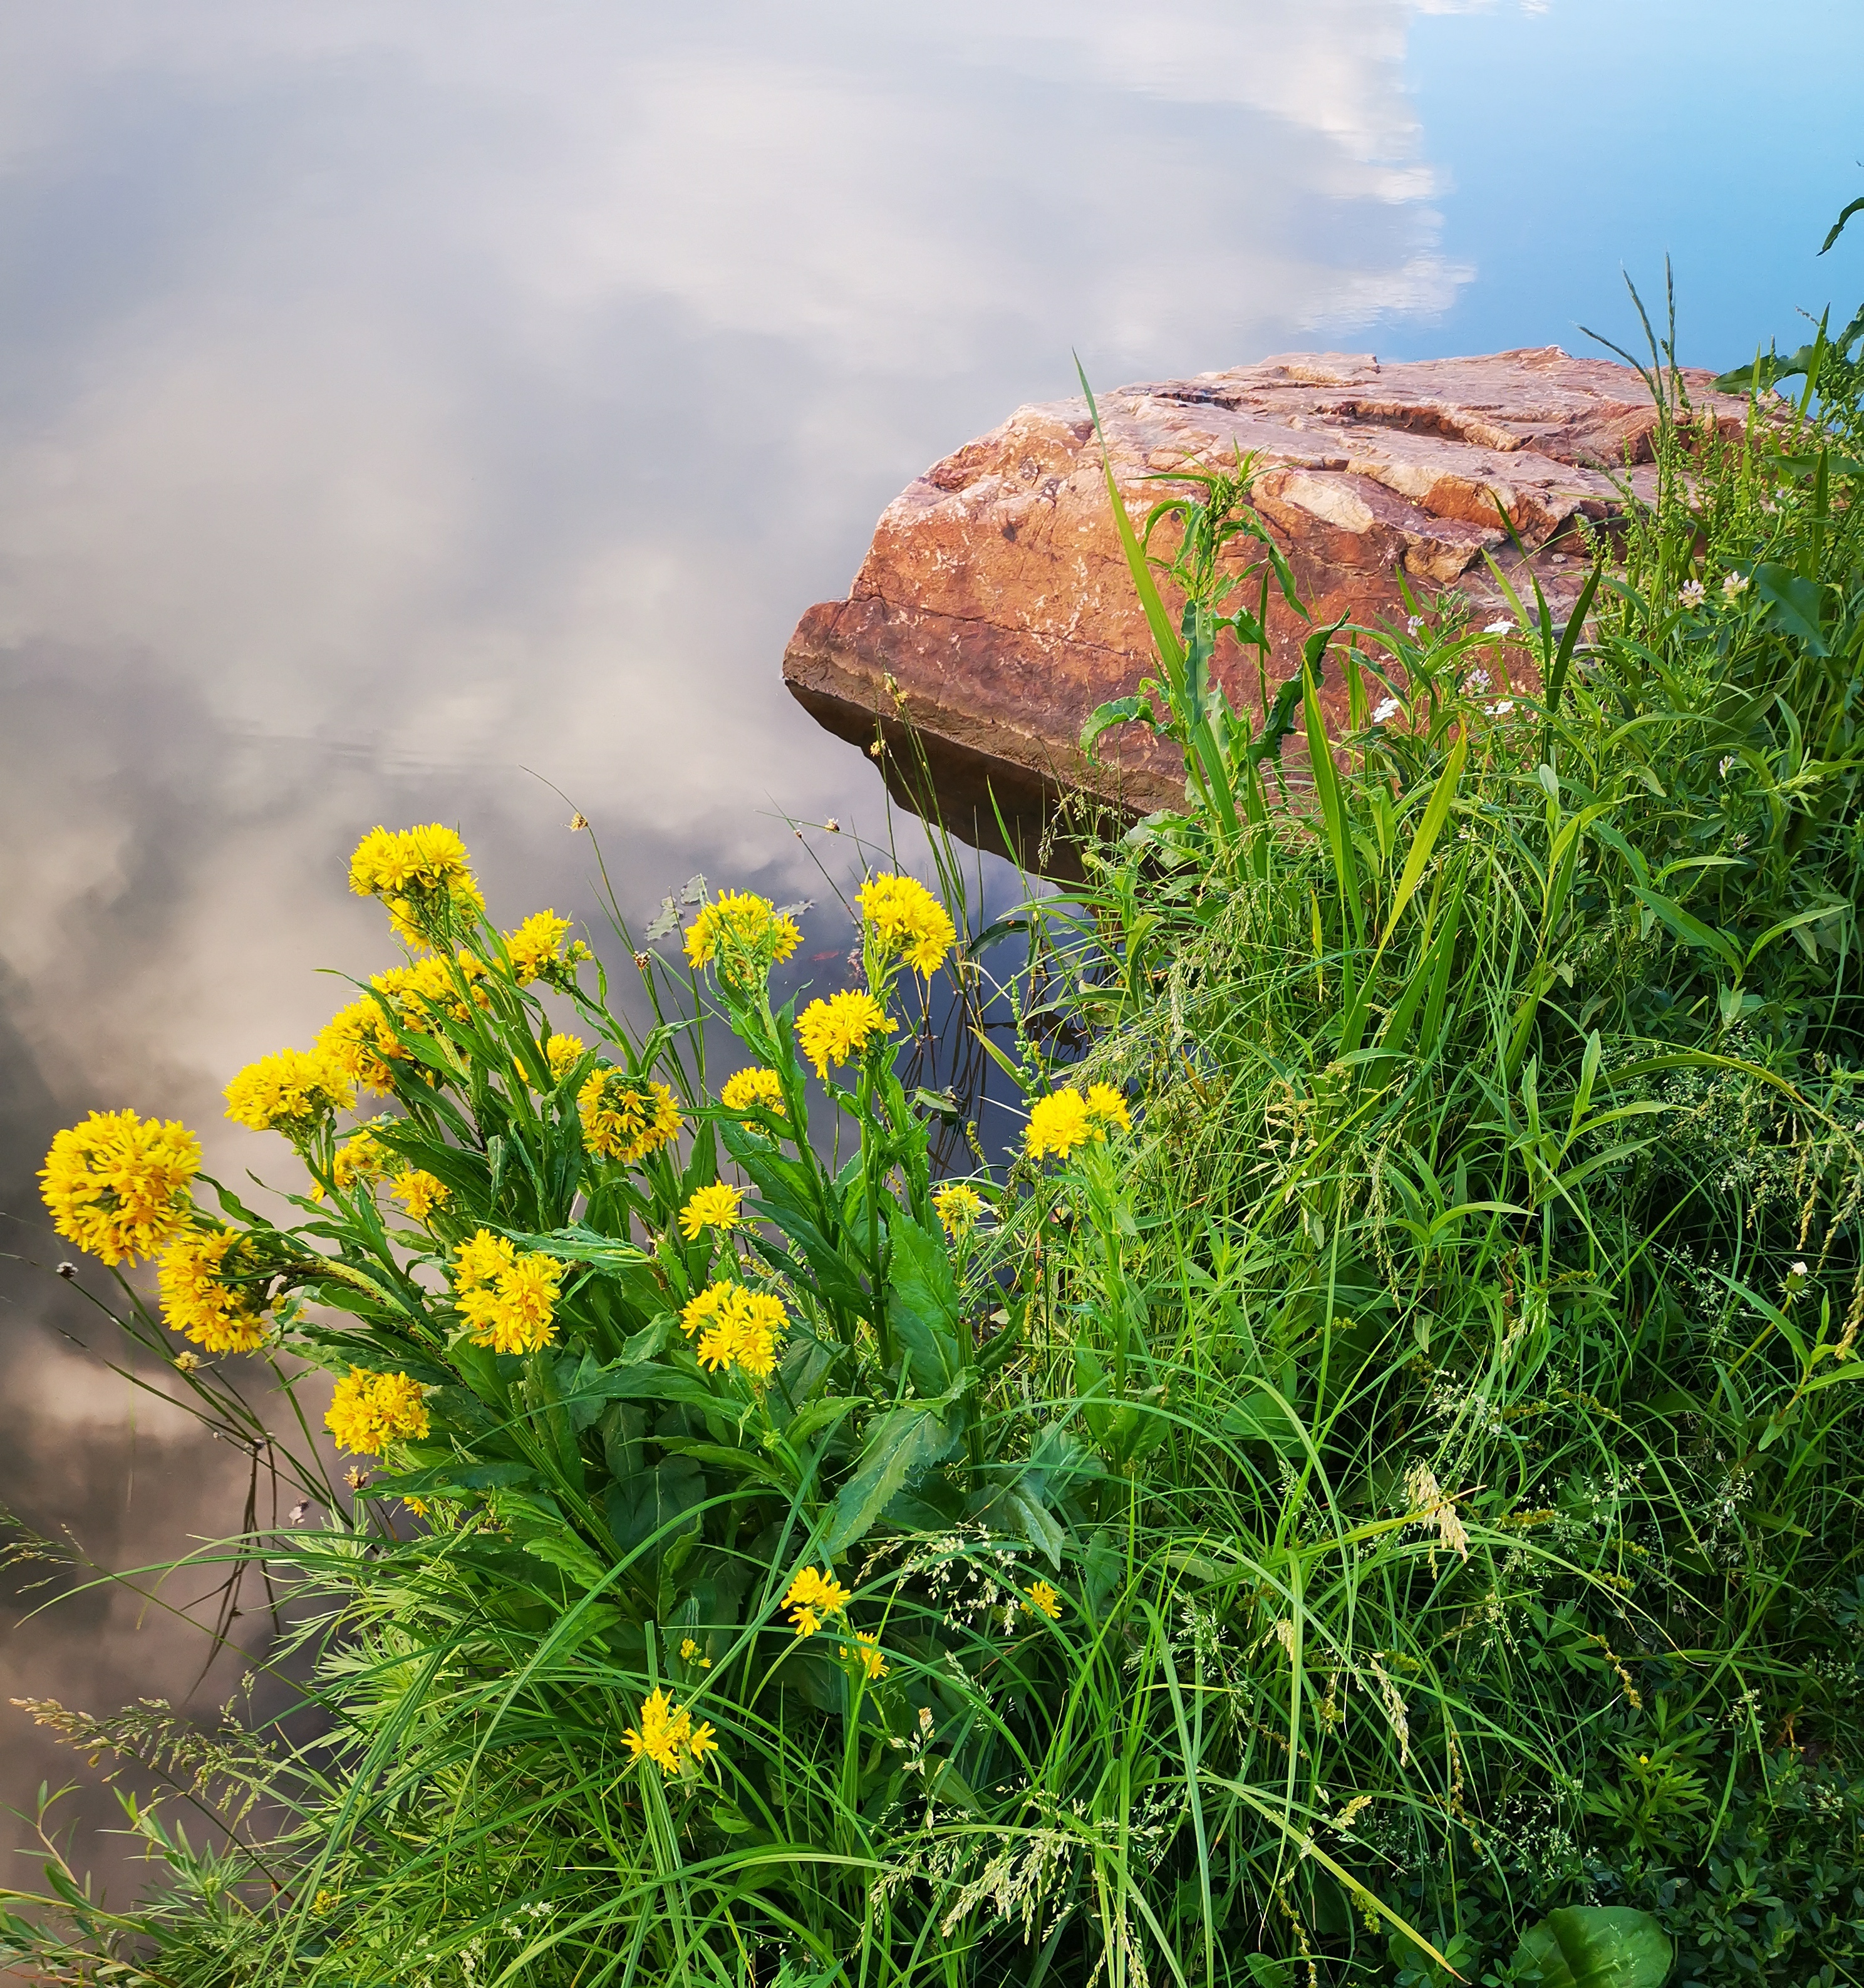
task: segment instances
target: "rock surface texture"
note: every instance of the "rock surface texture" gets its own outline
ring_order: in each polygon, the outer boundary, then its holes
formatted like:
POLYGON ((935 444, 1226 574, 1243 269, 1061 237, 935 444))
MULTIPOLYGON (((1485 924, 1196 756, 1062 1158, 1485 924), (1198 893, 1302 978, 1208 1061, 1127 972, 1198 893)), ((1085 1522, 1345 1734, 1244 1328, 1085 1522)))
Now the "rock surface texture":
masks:
MULTIPOLYGON (((885 509, 847 599, 810 607, 787 647, 783 674, 793 695, 827 728, 866 746, 883 734, 889 782, 909 802, 916 797, 902 742, 907 723, 919 734, 948 824, 969 838, 1000 847, 986 794, 993 794, 1020 847, 1061 791, 1085 788, 1134 813, 1182 801, 1183 775, 1173 753, 1133 726, 1106 735, 1094 766, 1078 751, 1080 727, 1098 705, 1131 691, 1154 666, 1148 633, 1118 545, 1084 399, 1025 407, 925 472, 885 509)), ((1655 413, 1646 386, 1631 369, 1547 349, 1393 365, 1362 355, 1291 353, 1233 370, 1110 390, 1099 402, 1117 487, 1135 525, 1172 485, 1146 478, 1256 457, 1255 507, 1289 560, 1314 624, 1345 616, 1363 627, 1402 620, 1400 570, 1420 601, 1460 592, 1483 622, 1507 610, 1485 554, 1531 600, 1527 573, 1497 513, 1504 507, 1558 617, 1575 598, 1586 564, 1579 521, 1609 526, 1631 492, 1649 493, 1655 413)), ((1747 403, 1710 391, 1707 372, 1682 374, 1696 421, 1738 434, 1747 403)), ((1273 597, 1274 681, 1294 673, 1308 623, 1273 597)), ((1260 696, 1252 662, 1224 636, 1217 673, 1240 707, 1260 696)), ((1339 725, 1345 694, 1335 670, 1323 694, 1330 725, 1339 725)))

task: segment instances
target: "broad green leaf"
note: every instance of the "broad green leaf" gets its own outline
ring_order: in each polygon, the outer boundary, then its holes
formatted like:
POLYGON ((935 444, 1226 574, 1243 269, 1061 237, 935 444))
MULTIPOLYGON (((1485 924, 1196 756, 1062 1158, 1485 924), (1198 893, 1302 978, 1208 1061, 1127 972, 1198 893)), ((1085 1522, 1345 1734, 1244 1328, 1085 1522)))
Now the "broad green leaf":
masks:
POLYGON ((1818 583, 1794 572, 1791 568, 1770 561, 1756 565, 1751 575, 1760 597, 1771 604, 1774 620, 1782 629, 1802 640, 1815 655, 1823 657, 1828 653, 1822 629, 1823 590, 1818 583))
POLYGON ((688 1456, 675 1456, 609 1488, 606 1502, 610 1528, 623 1555, 651 1542, 662 1550, 676 1533, 697 1529, 699 1521, 695 1513, 707 1497, 705 1476, 699 1462, 688 1456))
POLYGON ((1574 1906, 1555 1910, 1524 1935, 1514 1959, 1515 1980, 1541 1988, 1661 1988, 1670 1973, 1673 1956, 1673 1945, 1653 1915, 1633 1908, 1574 1906))
POLYGON ((1081 749, 1091 756, 1098 739, 1107 731, 1123 724, 1137 722, 1152 725, 1156 722, 1149 698, 1135 694, 1102 704, 1092 713, 1082 728, 1079 742, 1081 749))
POLYGON ((397 1476, 384 1474, 372 1481, 371 1493, 400 1496, 455 1496, 492 1489, 529 1486, 537 1483, 537 1469, 528 1463, 517 1462, 475 1463, 457 1461, 397 1476))
POLYGON ((906 1352, 915 1388, 924 1397, 942 1396, 952 1388, 965 1364, 957 1332, 959 1300, 945 1246, 903 1215, 889 1229, 893 1253, 888 1297, 888 1319, 896 1337, 906 1352))
POLYGON ((918 1476, 949 1454, 957 1439, 942 1415, 928 1408, 909 1406, 888 1411, 871 1425, 857 1469, 838 1495, 820 1544, 822 1553, 832 1561, 868 1533, 892 1497, 918 1476))

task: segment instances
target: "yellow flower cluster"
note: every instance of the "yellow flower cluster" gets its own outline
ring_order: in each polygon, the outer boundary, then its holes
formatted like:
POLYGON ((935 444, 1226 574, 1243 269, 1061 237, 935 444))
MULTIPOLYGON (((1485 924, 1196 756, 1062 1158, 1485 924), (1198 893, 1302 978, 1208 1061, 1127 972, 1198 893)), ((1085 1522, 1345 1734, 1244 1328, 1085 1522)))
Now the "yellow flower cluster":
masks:
POLYGON ((1061 1601, 1056 1590, 1046 1581, 1037 1580, 1027 1591, 1027 1606, 1051 1621, 1058 1620, 1061 1610, 1061 1601))
MULTIPOLYGON (((778 1073, 773 1070, 754 1067, 738 1071, 726 1080, 719 1094, 719 1102, 728 1110, 736 1111, 761 1109, 781 1114, 784 1107, 782 1086, 778 1073)), ((757 1125, 746 1121, 744 1130, 759 1130, 757 1125)))
POLYGON ((408 1375, 397 1373, 372 1373, 352 1366, 347 1376, 337 1382, 324 1422, 342 1449, 355 1453, 382 1456, 391 1442, 421 1439, 428 1433, 430 1422, 420 1384, 408 1375))
POLYGON ((392 1170, 393 1158, 369 1129, 360 1129, 334 1151, 332 1165, 332 1178, 336 1188, 346 1192, 358 1182, 377 1180, 392 1170))
POLYGON ((273 1129, 300 1136, 354 1102, 354 1091, 340 1064, 320 1051, 302 1052, 289 1047, 246 1066, 225 1088, 228 1118, 255 1131, 273 1129))
POLYGON ((1037 1101, 1031 1110, 1025 1136, 1026 1151, 1031 1158, 1040 1158, 1048 1154, 1065 1160, 1075 1148, 1091 1141, 1104 1139, 1110 1131, 1129 1130, 1130 1118, 1125 1100, 1112 1086, 1102 1083, 1091 1085, 1084 1096, 1073 1087, 1061 1089, 1037 1101))
POLYGON ((976 1189, 966 1184, 959 1183, 946 1185, 935 1191, 932 1196, 933 1208, 947 1236, 956 1238, 971 1231, 983 1213, 984 1203, 976 1189))
POLYGON ((657 1688, 643 1703, 640 1726, 624 1729, 622 1737, 634 1759, 648 1758, 669 1778, 680 1771, 683 1756, 702 1767, 707 1753, 717 1750, 718 1743, 710 1723, 694 1724, 689 1710, 672 1702, 662 1689, 657 1688))
POLYGON ((792 918, 776 911, 768 899, 753 894, 727 891, 703 908, 685 935, 685 948, 690 963, 697 969, 717 962, 719 970, 728 980, 759 975, 791 956, 801 941, 801 932, 792 918))
POLYGON ((388 1064, 408 1057, 382 1005, 366 994, 338 1012, 317 1033, 315 1050, 334 1065, 352 1085, 372 1094, 387 1097, 394 1092, 394 1076, 388 1064))
POLYGON ((695 1191, 682 1210, 678 1221, 682 1234, 688 1242, 695 1241, 708 1227, 726 1232, 740 1226, 742 1191, 719 1180, 695 1191))
POLYGON ((825 1574, 813 1567, 804 1566, 797 1571, 783 1600, 798 1638, 814 1634, 820 1627, 824 1618, 844 1614, 851 1595, 831 1574, 825 1574))
POLYGON ((395 1017, 405 1030, 430 1033, 435 1009, 460 1023, 471 1020, 472 1007, 485 1009, 490 1003, 485 989, 474 985, 487 970, 478 956, 462 948, 455 955, 458 975, 443 956, 431 954, 405 966, 391 969, 372 978, 370 986, 387 996, 395 1017))
POLYGON ((886 958, 898 958, 928 979, 939 969, 956 939, 953 923, 942 904, 929 890, 911 877, 884 873, 868 880, 858 895, 862 917, 872 930, 879 949, 886 958))
POLYGON ((838 1655, 845 1660, 851 1655, 858 1658, 868 1682, 875 1682, 889 1675, 889 1668, 878 1646, 878 1633, 868 1631, 856 1631, 853 1651, 846 1645, 838 1645, 838 1655))
POLYGON ((391 1190, 391 1196, 405 1208, 412 1219, 425 1223, 435 1209, 445 1204, 451 1198, 451 1189, 433 1174, 423 1169, 409 1168, 396 1180, 391 1190))
POLYGON ((687 1303, 680 1314, 682 1329, 688 1337, 699 1332, 696 1357, 709 1371, 737 1367, 759 1381, 767 1381, 773 1371, 789 1321, 781 1300, 772 1294, 756 1293, 729 1280, 709 1285, 687 1303))
POLYGON ((386 904, 395 931, 407 944, 418 947, 429 942, 428 928, 450 917, 471 917, 483 911, 485 901, 470 870, 469 854, 458 834, 438 823, 394 833, 378 826, 364 837, 351 857, 350 888, 356 894, 377 897, 386 904))
POLYGON ((795 1026, 797 1042, 805 1057, 814 1064, 818 1076, 825 1079, 829 1063, 845 1062, 862 1053, 871 1039, 894 1030, 896 1026, 873 996, 863 989, 840 991, 827 999, 813 1000, 797 1018, 795 1026))
POLYGON ((566 952, 561 948, 563 940, 571 928, 571 921, 560 917, 551 909, 528 917, 516 931, 505 935, 506 948, 517 985, 526 986, 541 977, 555 984, 565 979, 568 969, 593 956, 588 946, 580 940, 573 942, 566 952))
POLYGON ((156 1253, 189 1214, 188 1185, 199 1169, 201 1151, 196 1138, 178 1121, 143 1121, 134 1110, 92 1113, 80 1124, 56 1133, 39 1175, 42 1194, 58 1235, 110 1265, 156 1253))
POLYGON ((553 1033, 544 1043, 545 1055, 552 1077, 560 1083, 585 1053, 586 1046, 580 1038, 568 1033, 553 1033))
POLYGON ((671 1141, 680 1132, 682 1122, 669 1087, 657 1081, 608 1067, 592 1070, 579 1091, 577 1102, 587 1146, 597 1155, 631 1165, 671 1141))
POLYGON ((168 1325, 214 1354, 247 1352, 259 1347, 265 1338, 263 1308, 265 1276, 245 1239, 223 1228, 191 1228, 176 1236, 162 1253, 157 1272, 161 1302, 168 1325))
POLYGON ((562 1262, 541 1253, 519 1253, 510 1241, 482 1229, 457 1249, 452 1286, 456 1308, 472 1327, 472 1343, 508 1354, 534 1351, 553 1342, 553 1311, 566 1267, 562 1262))

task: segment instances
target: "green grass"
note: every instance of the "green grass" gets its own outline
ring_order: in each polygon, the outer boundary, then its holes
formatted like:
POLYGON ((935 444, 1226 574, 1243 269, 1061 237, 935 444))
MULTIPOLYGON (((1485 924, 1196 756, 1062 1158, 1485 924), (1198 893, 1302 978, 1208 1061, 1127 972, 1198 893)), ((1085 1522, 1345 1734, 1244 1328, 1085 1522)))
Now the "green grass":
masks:
MULTIPOLYGON (((426 1229, 364 1185, 334 1192, 329 1120, 299 1139, 326 1195, 252 1231, 277 1367, 406 1371, 428 1387, 432 1426, 351 1496, 302 1442, 280 1464, 336 1513, 324 1529, 230 1540, 217 1557, 269 1575, 290 1623, 272 1666, 303 1685, 288 1716, 171 1762, 171 1795, 134 1808, 162 1881, 136 1912, 102 1912, 55 1865, 56 1898, 15 1904, 15 1942, 55 1977, 197 1983, 1107 1984, 1525 1982, 1520 1936, 1552 1907, 1592 1903, 1652 1911, 1676 1946, 1679 1983, 1864 1980, 1864 1785, 1852 1749, 1863 1609, 1856 1337, 1864 1311, 1857 786, 1864 565, 1856 382, 1840 363, 1799 418, 1708 445, 1674 405, 1661 431, 1662 495, 1600 559, 1585 629, 1521 600, 1512 638, 1467 627, 1455 600, 1420 603, 1414 630, 1335 631, 1272 712, 1236 714, 1207 676, 1220 630, 1251 641, 1274 565, 1247 526, 1245 474, 1178 486, 1134 555, 1159 645, 1149 717, 1186 751, 1192 800, 1089 851, 1088 883, 959 943, 953 969, 1023 1094, 1105 1082, 1126 1100, 1132 1129, 972 1175, 988 1217, 949 1238, 933 1205, 934 1101, 900 1082, 885 1040, 817 1085, 755 960, 725 978, 648 969, 662 1026, 641 1040, 618 1019, 599 967, 519 986, 491 926, 436 910, 434 936, 482 962, 447 1003, 398 1013, 393 1152, 452 1190, 426 1229), (453 1249, 482 1225, 564 1266, 548 1351, 475 1348, 448 1297, 453 1249), (788 1348, 772 1380, 700 1368, 673 1314, 726 1269, 787 1306, 788 1348), (634 1167, 588 1151, 574 1098, 598 1059, 667 1082, 688 1130, 634 1167), (717 1728, 719 1752, 665 1776, 624 1743, 658 1685, 717 1728), (723 1110, 699 1056, 704 1013, 783 1081, 777 1116, 723 1110), (681 1239, 677 1210, 719 1171, 756 1188, 756 1237, 681 1239), (804 1564, 845 1584, 846 1615, 799 1638, 783 1597, 804 1564), (1314 679, 1344 671, 1357 729, 1337 756, 1320 749, 1314 679), (541 1049, 548 1016, 591 1044, 555 1083, 541 1049), (1302 780, 1284 791, 1278 751, 1304 729, 1302 780)), ((147 1762, 171 1733, 66 1717, 72 1737, 147 1762)), ((914 985, 869 931, 869 982, 902 1014, 914 985)), ((228 1368, 184 1375, 208 1415, 242 1417, 228 1368)), ((123 1286, 125 1328, 179 1350, 123 1286)))

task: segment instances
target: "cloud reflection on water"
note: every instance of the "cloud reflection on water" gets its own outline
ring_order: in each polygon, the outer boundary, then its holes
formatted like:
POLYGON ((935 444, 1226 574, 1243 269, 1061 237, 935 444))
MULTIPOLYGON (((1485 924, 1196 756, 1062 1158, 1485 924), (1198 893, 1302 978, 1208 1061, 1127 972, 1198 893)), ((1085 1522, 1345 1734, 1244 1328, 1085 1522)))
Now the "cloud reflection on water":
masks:
MULTIPOLYGON (((310 1035, 343 993, 316 969, 385 962, 377 913, 345 894, 343 858, 367 826, 438 817, 462 824, 497 910, 592 909, 587 850, 527 766, 563 786, 605 830, 629 912, 695 868, 801 895, 816 882, 772 809, 878 820, 878 783, 789 702, 776 662, 800 609, 844 588, 879 508, 922 465, 1024 400, 1067 392, 1073 345, 1103 381, 1193 371, 1449 305, 1467 275, 1439 251, 1436 178, 1401 84, 1409 7, 1399 0, 1180 0, 1169 5, 959 3, 896 19, 851 5, 688 7, 101 4, 12 11, 0 24, 0 255, 19 303, 0 333, 0 843, 9 853, 0 918, 0 1198, 30 1254, 49 1257, 30 1173, 57 1124, 118 1102, 188 1118, 235 1175, 262 1145, 225 1127, 218 1086, 245 1059, 310 1035)), ((42 1526, 69 1520, 101 1560, 158 1560, 234 1521, 243 1466, 142 1412, 131 1499, 127 1395, 54 1337, 89 1326, 55 1282, 8 1276, 0 1492, 42 1526)), ((187 1687, 198 1652, 118 1595, 42 1616, 5 1644, 0 1688, 104 1710, 131 1696, 187 1687)), ((7 1797, 70 1767, 7 1726, 7 1797)))

